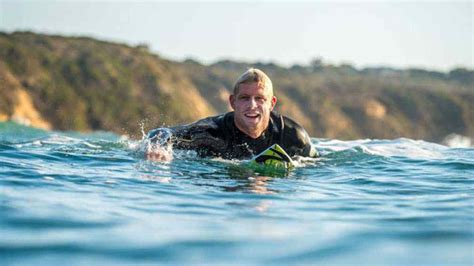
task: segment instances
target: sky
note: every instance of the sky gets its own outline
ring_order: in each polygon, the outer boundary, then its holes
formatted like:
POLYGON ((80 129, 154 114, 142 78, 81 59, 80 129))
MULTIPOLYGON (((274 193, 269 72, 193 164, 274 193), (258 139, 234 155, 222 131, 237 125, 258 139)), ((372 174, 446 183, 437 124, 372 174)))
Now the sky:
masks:
POLYGON ((285 66, 296 64, 306 65, 314 58, 322 58, 324 62, 332 64, 350 64, 358 68, 384 66, 399 68, 415 67, 441 71, 448 71, 456 67, 474 68, 473 50, 474 42, 473 23, 474 9, 472 1, 308 1, 301 2, 275 1, 177 1, 171 2, 144 0, 140 1, 42 0, 0 0, 0 31, 8 32, 29 30, 34 32, 70 36, 87 36, 103 40, 124 43, 131 45, 147 44, 153 52, 172 60, 183 60, 189 58, 208 64, 224 59, 252 62, 272 62, 285 66))

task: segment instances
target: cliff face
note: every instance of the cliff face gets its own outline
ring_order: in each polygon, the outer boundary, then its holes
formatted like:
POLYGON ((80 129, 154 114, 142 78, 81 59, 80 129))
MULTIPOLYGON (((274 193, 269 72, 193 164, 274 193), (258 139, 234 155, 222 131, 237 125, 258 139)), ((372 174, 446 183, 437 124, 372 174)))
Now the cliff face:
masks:
POLYGON ((311 136, 343 139, 356 138, 389 138, 406 137, 436 141, 451 133, 455 133, 474 137, 474 71, 457 69, 447 73, 432 72, 418 69, 398 70, 380 68, 357 70, 349 66, 332 66, 316 61, 310 66, 295 66, 291 68, 284 68, 271 64, 252 64, 224 61, 208 66, 189 60, 181 63, 169 61, 151 53, 144 46, 132 47, 85 38, 70 38, 29 33, 0 34, 0 120, 14 120, 28 122, 35 126, 65 130, 92 130, 101 129, 140 136, 140 123, 145 123, 145 129, 158 126, 189 122, 210 115, 229 111, 227 100, 234 80, 249 67, 253 66, 263 69, 272 79, 278 100, 277 109, 303 124, 311 136))
POLYGON ((35 107, 30 96, 22 87, 20 83, 11 72, 6 69, 5 65, 0 62, 0 90, 1 96, 0 101, 1 105, 0 117, 0 121, 12 120, 21 124, 30 125, 44 129, 51 129, 52 127, 50 123, 45 120, 35 107))
POLYGON ((39 35, 28 33, 0 34, 0 77, 2 81, 0 87, 1 102, 0 112, 5 119, 29 120, 34 126, 51 125, 54 129, 67 130, 92 130, 101 129, 132 134, 139 133, 142 121, 150 127, 165 124, 187 122, 216 112, 181 71, 170 63, 148 52, 142 47, 133 48, 122 45, 102 42, 86 38, 69 38, 39 35), (32 112, 19 116, 16 110, 25 104, 18 95, 30 98, 35 112, 41 115, 36 119, 32 119, 32 112))

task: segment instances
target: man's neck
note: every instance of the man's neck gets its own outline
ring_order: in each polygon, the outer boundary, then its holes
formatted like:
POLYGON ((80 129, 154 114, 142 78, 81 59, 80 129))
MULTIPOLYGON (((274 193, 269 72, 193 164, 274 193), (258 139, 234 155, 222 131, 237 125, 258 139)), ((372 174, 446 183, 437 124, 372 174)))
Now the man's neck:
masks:
POLYGON ((265 131, 268 127, 268 124, 266 128, 262 129, 255 129, 247 131, 243 129, 234 121, 234 125, 238 128, 237 129, 246 135, 253 139, 256 139, 260 137, 265 131))

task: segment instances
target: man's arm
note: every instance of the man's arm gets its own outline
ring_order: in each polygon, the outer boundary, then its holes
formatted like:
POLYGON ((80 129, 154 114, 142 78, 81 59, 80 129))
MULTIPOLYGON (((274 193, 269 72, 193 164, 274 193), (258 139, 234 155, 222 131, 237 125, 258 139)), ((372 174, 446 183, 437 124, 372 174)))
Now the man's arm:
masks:
MULTIPOLYGON (((217 117, 209 117, 190 124, 177 126, 168 128, 160 128, 154 129, 149 132, 148 137, 152 145, 160 147, 172 147, 177 149, 194 150, 198 151, 201 154, 205 154, 210 149, 217 149, 225 147, 225 143, 222 139, 217 137, 214 133, 218 131, 218 126, 216 122, 217 117)), ((147 158, 155 159, 153 157, 162 158, 163 149, 156 149, 156 151, 152 150, 147 154, 147 158), (153 156, 148 156, 149 154, 153 156)))
POLYGON ((303 152, 302 151, 303 155, 302 156, 315 158, 320 156, 316 148, 312 145, 311 140, 309 136, 305 130, 305 136, 303 152))

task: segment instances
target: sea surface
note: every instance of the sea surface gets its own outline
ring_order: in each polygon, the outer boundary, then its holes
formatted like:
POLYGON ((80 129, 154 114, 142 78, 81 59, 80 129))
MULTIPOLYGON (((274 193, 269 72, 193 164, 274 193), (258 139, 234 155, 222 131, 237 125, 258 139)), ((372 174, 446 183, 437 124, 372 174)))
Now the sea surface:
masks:
POLYGON ((292 265, 336 264, 341 265, 474 265, 474 148, 454 148, 412 139, 345 141, 313 138, 313 142, 323 156, 316 160, 302 160, 296 169, 286 174, 270 175, 249 171, 241 162, 198 158, 191 152, 175 151, 175 158, 169 163, 146 161, 140 151, 144 141, 130 140, 108 132, 85 134, 74 132, 49 132, 8 123, 0 123, 0 265, 130 265, 155 264, 292 265))

